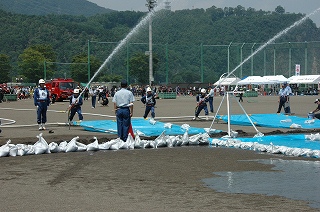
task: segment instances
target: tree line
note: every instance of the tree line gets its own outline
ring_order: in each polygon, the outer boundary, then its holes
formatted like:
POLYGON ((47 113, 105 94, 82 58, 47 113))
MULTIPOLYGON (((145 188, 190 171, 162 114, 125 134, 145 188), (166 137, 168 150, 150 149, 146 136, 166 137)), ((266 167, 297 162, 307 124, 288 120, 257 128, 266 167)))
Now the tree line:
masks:
MULTIPOLYGON (((279 32, 303 17, 303 14, 286 13, 283 7, 279 6, 273 11, 265 11, 239 6, 234 8, 228 7, 223 9, 212 6, 211 8, 173 11, 165 10, 158 11, 152 18, 154 75, 156 83, 167 82, 172 83, 193 82, 197 81, 212 82, 216 80, 229 69, 238 66, 241 49, 246 57, 251 54, 253 44, 257 44, 255 48, 267 41, 279 32), (231 54, 230 59, 225 55, 231 54), (245 44, 243 50, 241 44, 245 44)), ((114 12, 89 16, 56 15, 52 14, 43 16, 14 14, 0 10, 0 18, 2 25, 0 29, 0 69, 1 73, 0 82, 6 82, 17 76, 22 76, 28 82, 35 82, 45 74, 47 79, 66 76, 72 77, 81 82, 86 82, 94 73, 111 53, 117 45, 136 25, 147 14, 143 12, 130 11, 114 12), (90 74, 88 70, 88 52, 90 56, 90 74)), ((148 77, 148 49, 149 29, 147 23, 128 41, 126 47, 121 49, 117 53, 101 72, 95 81, 118 81, 129 73, 132 83, 148 83, 148 77)), ((280 43, 293 42, 318 41, 320 33, 313 21, 309 19, 276 41, 280 43)), ((255 60, 255 70, 257 74, 263 75, 263 56, 258 56, 255 60)), ((286 71, 288 61, 285 59, 278 65, 286 71)), ((292 51, 294 56, 303 58, 300 52, 292 51)), ((276 57, 285 58, 286 54, 280 52, 276 57)), ((251 64, 245 64, 244 69, 249 70, 251 64)), ((319 53, 314 50, 308 57, 319 53)))

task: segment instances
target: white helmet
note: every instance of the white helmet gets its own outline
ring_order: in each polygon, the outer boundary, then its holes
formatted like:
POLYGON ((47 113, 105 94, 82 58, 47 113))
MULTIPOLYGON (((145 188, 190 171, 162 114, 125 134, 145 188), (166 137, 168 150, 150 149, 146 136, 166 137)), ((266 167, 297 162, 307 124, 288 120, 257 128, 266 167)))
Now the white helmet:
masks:
POLYGON ((148 91, 146 92, 152 91, 150 87, 148 87, 146 91, 148 91))
POLYGON ((206 93, 206 89, 202 88, 204 89, 201 89, 201 93, 206 93))
POLYGON ((45 84, 45 80, 44 79, 40 79, 39 82, 39 84, 45 84))
POLYGON ((74 89, 73 93, 78 94, 79 94, 79 89, 74 89))

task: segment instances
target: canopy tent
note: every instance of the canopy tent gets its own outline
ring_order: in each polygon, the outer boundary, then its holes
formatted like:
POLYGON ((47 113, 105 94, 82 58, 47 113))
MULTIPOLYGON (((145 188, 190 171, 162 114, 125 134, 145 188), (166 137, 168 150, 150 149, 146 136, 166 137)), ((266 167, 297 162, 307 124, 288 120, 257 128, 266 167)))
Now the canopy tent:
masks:
POLYGON ((260 76, 248 76, 248 77, 238 82, 238 85, 257 84, 255 85, 264 84, 268 84, 268 81, 264 78, 260 76))
POLYGON ((265 84, 278 84, 290 81, 287 79, 289 78, 287 78, 282 75, 272 75, 268 76, 263 76, 263 77, 268 83, 265 84))
POLYGON ((233 77, 235 78, 222 78, 218 80, 218 81, 214 83, 215 86, 220 85, 226 86, 231 85, 236 85, 240 80, 241 82, 241 79, 237 77, 233 77))
POLYGON ((293 76, 289 78, 288 79, 288 83, 291 84, 318 84, 320 81, 320 75, 301 75, 299 76, 293 76))

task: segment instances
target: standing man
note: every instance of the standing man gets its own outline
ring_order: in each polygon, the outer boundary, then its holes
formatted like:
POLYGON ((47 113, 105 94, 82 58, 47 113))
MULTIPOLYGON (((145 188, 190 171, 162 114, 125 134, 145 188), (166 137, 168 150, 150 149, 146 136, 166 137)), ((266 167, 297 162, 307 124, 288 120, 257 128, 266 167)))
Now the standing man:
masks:
POLYGON ((213 113, 214 111, 213 101, 214 95, 214 90, 210 85, 209 88, 209 92, 207 96, 205 97, 208 98, 210 109, 210 113, 213 113))
POLYGON ((79 96, 80 90, 78 89, 74 89, 74 94, 72 96, 71 95, 69 108, 70 112, 69 120, 70 122, 72 121, 75 114, 76 113, 78 113, 79 121, 81 122, 83 119, 82 110, 81 112, 81 107, 83 103, 83 100, 82 96, 79 96))
POLYGON ((133 114, 133 103, 135 100, 134 96, 132 92, 126 89, 127 87, 127 81, 122 79, 121 84, 121 89, 115 93, 115 94, 112 101, 114 104, 114 108, 117 119, 117 127, 118 137, 122 140, 126 142, 131 124, 131 118, 133 114))
POLYGON ((144 119, 147 119, 147 117, 150 111, 151 111, 151 116, 153 120, 155 117, 155 110, 156 100, 155 98, 156 94, 152 91, 150 87, 149 86, 146 90, 147 93, 141 98, 141 102, 146 106, 144 115, 144 119))
POLYGON ((39 130, 45 130, 45 124, 47 121, 47 109, 50 104, 49 92, 45 87, 45 80, 41 79, 39 81, 39 87, 35 89, 34 94, 34 104, 37 108, 37 122, 39 126, 39 130))
POLYGON ((285 105, 286 104, 288 104, 289 100, 289 95, 287 87, 286 89, 287 84, 285 82, 282 86, 282 87, 279 92, 279 101, 278 99, 279 105, 277 113, 280 113, 281 111, 281 109, 283 106, 286 114, 287 112, 285 105))
POLYGON ((290 97, 289 97, 292 93, 292 91, 290 87, 287 83, 286 81, 284 84, 287 96, 287 101, 285 105, 284 106, 285 113, 291 114, 289 113, 291 113, 290 102, 290 97))
POLYGON ((96 87, 92 87, 90 90, 91 97, 92 103, 91 101, 92 105, 92 108, 95 108, 96 104, 96 100, 98 93, 98 89, 96 87))

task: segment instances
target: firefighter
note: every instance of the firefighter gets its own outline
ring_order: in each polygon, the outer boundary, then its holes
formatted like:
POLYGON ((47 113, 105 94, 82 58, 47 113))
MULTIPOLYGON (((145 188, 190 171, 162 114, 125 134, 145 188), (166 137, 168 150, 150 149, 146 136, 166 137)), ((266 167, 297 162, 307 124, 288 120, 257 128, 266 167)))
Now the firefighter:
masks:
POLYGON ((50 104, 49 92, 45 87, 45 80, 41 79, 39 81, 39 87, 35 89, 34 94, 34 104, 37 108, 37 122, 39 126, 39 130, 45 130, 45 124, 47 121, 47 109, 50 104))
POLYGON ((83 103, 83 99, 82 96, 79 96, 80 92, 80 90, 75 88, 72 97, 71 95, 69 108, 70 112, 69 120, 70 122, 72 121, 75 114, 76 113, 78 113, 79 121, 81 122, 83 119, 82 110, 81 112, 81 107, 83 103))

